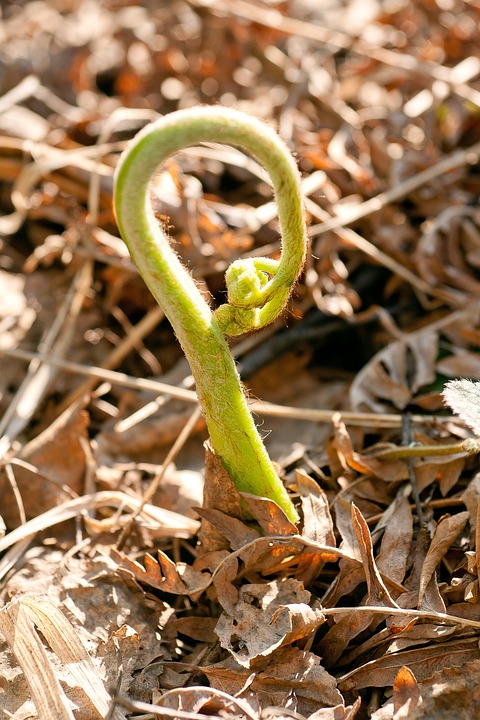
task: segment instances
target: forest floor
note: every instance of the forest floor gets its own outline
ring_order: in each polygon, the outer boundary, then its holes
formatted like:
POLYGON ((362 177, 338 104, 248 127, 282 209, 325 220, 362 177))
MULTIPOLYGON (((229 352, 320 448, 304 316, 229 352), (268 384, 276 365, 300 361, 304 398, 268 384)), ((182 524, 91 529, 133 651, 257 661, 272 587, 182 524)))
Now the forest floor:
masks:
MULTIPOLYGON (((372 720, 473 720, 480 716, 480 557, 480 477, 478 455, 465 442, 480 432, 480 205, 480 3, 476 0, 162 0, 38 0, 0 4, 0 720, 119 718, 372 720), (295 527, 270 502, 249 498, 250 521, 227 477, 205 445, 207 435, 188 366, 170 326, 143 283, 119 236, 112 209, 113 173, 121 151, 140 128, 161 115, 199 104, 221 104, 251 113, 276 127, 299 161, 309 225, 310 247, 304 272, 282 317, 266 329, 230 342, 269 453, 301 514, 295 527), (444 387, 456 377, 470 380, 462 397, 445 404, 444 387)), ((253 160, 226 146, 207 145, 177 154, 159 171, 152 188, 153 209, 167 220, 174 247, 216 304, 223 300, 225 270, 237 257, 278 256, 281 243, 269 179, 253 160)))

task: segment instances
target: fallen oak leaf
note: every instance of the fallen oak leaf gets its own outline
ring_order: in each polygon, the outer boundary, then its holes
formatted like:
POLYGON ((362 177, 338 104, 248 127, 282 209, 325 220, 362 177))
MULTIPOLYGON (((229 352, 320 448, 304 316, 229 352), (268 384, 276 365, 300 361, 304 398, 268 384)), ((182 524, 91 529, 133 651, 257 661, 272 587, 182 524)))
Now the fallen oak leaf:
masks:
POLYGON ((210 573, 198 571, 185 563, 174 563, 163 551, 157 550, 157 560, 147 553, 144 560, 145 567, 117 550, 111 549, 111 555, 118 563, 118 570, 134 577, 138 582, 168 593, 183 595, 189 595, 193 599, 204 591, 211 583, 212 577, 210 573))

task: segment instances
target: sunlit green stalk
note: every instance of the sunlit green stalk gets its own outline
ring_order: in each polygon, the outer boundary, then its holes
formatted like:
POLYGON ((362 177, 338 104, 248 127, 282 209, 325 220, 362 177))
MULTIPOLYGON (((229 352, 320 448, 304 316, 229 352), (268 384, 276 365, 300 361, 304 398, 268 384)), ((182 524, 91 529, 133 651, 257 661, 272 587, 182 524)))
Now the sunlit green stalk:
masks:
POLYGON ((271 462, 251 416, 235 364, 223 334, 236 335, 262 327, 271 322, 282 311, 304 263, 306 247, 306 232, 299 173, 291 154, 274 130, 259 120, 234 110, 218 107, 199 107, 172 113, 146 127, 136 136, 122 156, 116 171, 114 198, 119 229, 144 280, 171 323, 190 365, 214 450, 229 473, 238 490, 270 498, 280 506, 291 520, 297 521, 298 515, 271 462), (282 254, 279 262, 264 257, 233 262, 226 274, 228 302, 213 313, 170 245, 166 234, 155 218, 150 202, 150 183, 159 166, 175 152, 203 142, 215 142, 238 147, 255 157, 270 174, 275 191, 282 237, 282 254))

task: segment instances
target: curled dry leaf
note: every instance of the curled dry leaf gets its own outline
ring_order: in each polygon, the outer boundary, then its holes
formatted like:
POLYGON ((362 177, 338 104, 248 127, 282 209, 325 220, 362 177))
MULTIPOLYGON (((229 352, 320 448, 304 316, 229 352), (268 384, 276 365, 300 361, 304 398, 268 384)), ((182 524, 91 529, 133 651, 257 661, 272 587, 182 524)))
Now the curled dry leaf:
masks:
POLYGON ((354 720, 361 707, 361 697, 358 697, 352 705, 347 706, 343 705, 339 705, 332 707, 319 709, 309 716, 308 720, 354 720))
POLYGON ((381 460, 356 452, 354 449, 352 441, 345 424, 339 415, 333 418, 334 436, 334 440, 333 444, 342 465, 345 470, 354 470, 357 472, 375 477, 387 482, 394 482, 408 478, 408 470, 405 464, 398 460, 381 460))
POLYGON ((389 518, 384 531, 379 553, 376 559, 376 564, 380 573, 397 583, 403 583, 411 550, 413 535, 413 516, 408 500, 403 496, 398 503, 392 504, 395 510, 389 518))
POLYGON ((447 668, 461 667, 474 660, 480 660, 480 652, 476 638, 461 640, 454 640, 435 645, 409 650, 387 655, 371 661, 341 677, 338 684, 339 690, 346 691, 357 690, 367 687, 378 687, 393 686, 398 672, 404 666, 408 666, 420 683, 435 673, 447 668))
MULTIPOLYGON (((88 413, 77 407, 64 413, 43 432, 23 448, 19 455, 19 462, 12 460, 11 465, 20 494, 27 519, 31 519, 71 498, 82 493, 86 462, 84 444, 89 442, 88 434, 89 418, 88 413)), ((15 496, 4 468, 0 472, 0 495, 2 499, 2 512, 8 528, 19 526, 20 518, 15 496)))
POLYGON ((480 233, 479 226, 480 216, 477 208, 453 205, 448 207, 435 218, 428 223, 426 230, 420 238, 417 245, 415 255, 415 263, 420 275, 433 286, 442 286, 454 288, 467 294, 478 295, 480 288, 480 284, 475 277, 475 272, 478 268, 479 260, 480 233))
POLYGON ((367 605, 381 606, 398 608, 398 606, 391 597, 387 588, 380 575, 374 559, 372 540, 366 521, 356 506, 352 502, 352 523, 360 550, 368 588, 368 594, 367 605))
MULTIPOLYGON (((295 475, 296 485, 302 501, 303 520, 304 520, 302 536, 318 544, 336 547, 335 533, 327 496, 319 485, 302 470, 298 469, 295 475)), ((336 558, 330 554, 326 553, 322 556, 310 553, 306 548, 299 559, 297 578, 302 579, 306 587, 312 583, 321 571, 325 563, 336 558)))
POLYGON ((221 645, 230 652, 237 662, 245 667, 250 667, 252 662, 259 657, 269 655, 278 648, 290 644, 311 634, 325 620, 320 610, 309 608, 310 593, 303 589, 303 584, 293 579, 286 579, 259 585, 248 584, 241 587, 238 594, 238 599, 231 615, 224 612, 219 619, 216 629, 221 645))
POLYGON ((436 481, 443 497, 447 496, 448 492, 457 484, 465 464, 465 459, 462 457, 455 457, 448 461, 444 457, 432 458, 415 462, 415 474, 419 493, 436 481))
POLYGON ((356 376, 351 386, 350 397, 352 406, 355 410, 381 413, 391 411, 392 407, 398 410, 402 410, 413 401, 419 389, 430 384, 435 380, 436 372, 435 365, 438 353, 438 333, 430 331, 418 331, 403 339, 390 344, 375 355, 356 376))
POLYGON ((469 518, 469 513, 465 511, 452 516, 445 517, 441 519, 437 526, 422 567, 419 585, 418 607, 421 608, 427 588, 432 578, 436 568, 450 547, 464 528, 469 518))
MULTIPOLYGON (((225 516, 239 519, 243 518, 240 496, 229 475, 214 452, 208 440, 205 444, 205 481, 204 486, 203 509, 219 511, 225 516)), ((228 548, 227 536, 205 515, 200 528, 199 537, 200 544, 199 551, 200 556, 228 548)))
MULTIPOLYGON (((392 607, 399 608, 391 596, 377 569, 373 555, 373 547, 369 530, 365 520, 356 506, 352 503, 351 508, 352 525, 359 549, 362 565, 361 573, 352 574, 347 564, 345 570, 345 575, 348 581, 358 584, 365 578, 367 582, 368 596, 362 601, 361 605, 392 607)), ((329 667, 338 660, 351 641, 370 625, 376 616, 372 614, 353 610, 350 614, 342 617, 331 627, 320 643, 320 651, 328 659, 329 667)), ((328 597, 328 602, 332 603, 332 598, 328 597)), ((342 579, 342 569, 340 577, 342 579)))
POLYGON ((256 716, 245 700, 235 697, 215 688, 201 687, 189 687, 187 688, 175 688, 164 693, 157 701, 157 707, 163 707, 172 710, 178 710, 184 713, 189 713, 194 717, 198 714, 205 716, 210 715, 224 717, 234 716, 234 718, 245 717, 251 720, 255 720, 256 716))
POLYGON ((296 526, 290 521, 280 507, 274 502, 265 497, 261 497, 246 493, 241 493, 241 496, 247 506, 249 511, 258 523, 263 531, 265 535, 277 535, 281 536, 296 535, 298 531, 296 526))
POLYGON ((228 546, 233 550, 239 549, 254 540, 260 537, 259 531, 249 526, 243 521, 218 510, 209 508, 198 508, 197 511, 202 519, 208 521, 209 525, 228 542, 228 546))

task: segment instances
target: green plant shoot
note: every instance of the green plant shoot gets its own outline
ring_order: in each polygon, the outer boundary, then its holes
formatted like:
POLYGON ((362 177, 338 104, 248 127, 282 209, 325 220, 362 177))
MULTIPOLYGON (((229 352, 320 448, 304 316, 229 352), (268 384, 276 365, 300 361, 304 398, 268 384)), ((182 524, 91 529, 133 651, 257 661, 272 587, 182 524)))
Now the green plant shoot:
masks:
POLYGON ((246 114, 222 107, 197 107, 172 113, 147 126, 135 137, 121 157, 115 175, 114 203, 119 230, 142 277, 169 320, 189 362, 213 448, 239 491, 266 497, 276 502, 293 522, 299 521, 297 512, 273 466, 252 418, 236 367, 224 335, 237 335, 263 327, 274 320, 284 308, 304 263, 307 239, 299 172, 289 149, 270 126, 246 114), (154 216, 150 199, 150 183, 159 166, 178 151, 205 142, 215 142, 237 147, 254 157, 269 173, 275 192, 282 239, 282 252, 279 261, 266 258, 238 260, 227 269, 226 277, 228 302, 213 312, 199 291, 193 279, 171 247, 167 235, 154 216))

